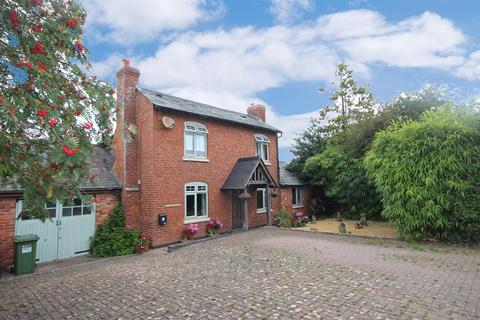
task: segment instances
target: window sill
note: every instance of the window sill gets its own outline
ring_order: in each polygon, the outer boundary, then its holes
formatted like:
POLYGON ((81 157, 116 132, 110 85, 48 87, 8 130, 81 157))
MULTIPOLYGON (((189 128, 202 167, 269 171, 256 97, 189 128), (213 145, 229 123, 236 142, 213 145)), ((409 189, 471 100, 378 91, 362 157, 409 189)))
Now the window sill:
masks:
POLYGON ((292 208, 303 208, 304 207, 303 204, 296 204, 298 205, 293 205, 292 208))
POLYGON ((272 165, 271 164, 271 162, 269 161, 264 161, 264 164, 268 166, 272 165))
POLYGON ((210 221, 210 218, 208 217, 198 217, 194 218, 187 218, 184 220, 184 224, 196 223, 201 222, 205 222, 210 221))
POLYGON ((266 213, 266 209, 257 209, 257 211, 255 212, 259 213, 257 214, 266 213))
POLYGON ((203 158, 186 157, 183 157, 184 162, 185 161, 200 162, 209 162, 209 159, 203 158))

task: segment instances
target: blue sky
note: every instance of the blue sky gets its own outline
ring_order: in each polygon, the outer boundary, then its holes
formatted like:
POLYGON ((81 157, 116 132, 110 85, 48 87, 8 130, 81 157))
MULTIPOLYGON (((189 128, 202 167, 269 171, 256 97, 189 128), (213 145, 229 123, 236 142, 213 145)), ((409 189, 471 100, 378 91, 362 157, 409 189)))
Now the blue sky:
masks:
POLYGON ((132 65, 140 69, 142 85, 182 97, 244 113, 250 103, 264 103, 267 107, 267 121, 285 131, 280 141, 280 158, 286 160, 291 158, 289 151, 296 133, 306 128, 310 118, 329 102, 328 97, 334 88, 334 66, 341 62, 350 64, 359 82, 368 85, 378 100, 390 100, 402 92, 416 91, 428 83, 446 86, 455 94, 453 98, 459 100, 472 99, 480 96, 478 85, 480 76, 480 1, 472 0, 455 1, 435 0, 370 1, 366 0, 337 1, 289 0, 135 0, 81 0, 88 14, 84 40, 91 53, 92 72, 114 83, 115 73, 121 65, 121 58, 129 58, 132 65), (327 88, 323 95, 316 88, 327 88))

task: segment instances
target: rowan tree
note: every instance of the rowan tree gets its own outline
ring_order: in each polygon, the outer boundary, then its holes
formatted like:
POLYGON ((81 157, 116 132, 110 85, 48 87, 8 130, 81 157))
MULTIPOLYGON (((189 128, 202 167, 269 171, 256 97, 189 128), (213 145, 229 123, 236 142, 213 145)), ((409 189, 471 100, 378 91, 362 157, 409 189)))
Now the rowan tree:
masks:
POLYGON ((89 161, 94 147, 92 143, 110 144, 113 120, 117 109, 112 86, 87 74, 89 67, 88 52, 83 43, 83 26, 87 14, 78 2, 59 0, 3 0, 0 10, 0 185, 16 185, 24 190, 24 202, 31 215, 37 218, 45 218, 47 213, 44 208, 45 202, 81 196, 87 202, 91 197, 81 195, 81 184, 96 178, 89 173, 89 161))

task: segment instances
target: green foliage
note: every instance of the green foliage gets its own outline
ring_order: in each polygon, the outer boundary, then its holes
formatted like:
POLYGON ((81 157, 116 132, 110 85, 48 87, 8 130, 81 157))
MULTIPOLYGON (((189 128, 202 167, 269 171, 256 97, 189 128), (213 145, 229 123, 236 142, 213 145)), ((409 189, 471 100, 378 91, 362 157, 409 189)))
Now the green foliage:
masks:
POLYGON ((480 133, 473 123, 478 123, 478 114, 470 112, 454 113, 451 107, 445 107, 436 112, 428 111, 422 120, 395 122, 385 130, 378 133, 372 146, 365 159, 365 166, 380 193, 384 208, 383 215, 396 226, 402 235, 408 240, 415 240, 429 238, 452 241, 480 241, 480 133))
POLYGON ((112 120, 117 112, 112 86, 84 73, 89 69, 88 51, 83 45, 83 26, 86 14, 78 1, 50 0, 2 0, 0 9, 0 184, 17 184, 19 188, 24 189, 24 201, 36 218, 49 217, 43 204, 54 199, 80 197, 80 185, 95 177, 88 174, 88 163, 93 151, 92 141, 109 145, 112 128, 112 120))
POLYGON ((375 102, 372 94, 368 91, 367 87, 362 86, 358 86, 353 76, 353 71, 349 69, 347 64, 338 64, 336 74, 339 78, 339 87, 335 93, 329 98, 333 103, 320 111, 320 119, 323 119, 326 123, 323 128, 326 136, 330 137, 338 133, 345 131, 350 124, 357 123, 365 119, 371 118, 374 113, 374 108, 375 102))
POLYGON ((287 228, 291 228, 293 225, 291 220, 291 216, 289 212, 285 210, 281 210, 277 215, 277 216, 279 219, 279 225, 282 227, 287 228))
POLYGON ((326 141, 323 134, 324 132, 323 127, 324 123, 322 119, 311 119, 310 126, 295 138, 295 144, 291 152, 296 157, 288 164, 287 169, 303 179, 307 180, 308 177, 304 175, 303 170, 304 165, 307 159, 312 156, 323 151, 326 145, 326 141))
POLYGON ((134 230, 125 229, 125 224, 123 208, 121 205, 116 206, 104 224, 98 226, 97 230, 91 244, 91 254, 98 257, 104 257, 126 255, 130 254, 134 252, 139 239, 139 233, 134 230))
POLYGON ((357 219, 361 213, 365 213, 369 219, 379 217, 381 212, 382 207, 373 185, 369 182, 363 167, 363 157, 350 157, 342 145, 329 144, 325 151, 308 159, 305 165, 305 174, 310 176, 311 180, 314 185, 322 188, 327 196, 334 199, 338 202, 340 211, 345 218, 353 219, 357 219))

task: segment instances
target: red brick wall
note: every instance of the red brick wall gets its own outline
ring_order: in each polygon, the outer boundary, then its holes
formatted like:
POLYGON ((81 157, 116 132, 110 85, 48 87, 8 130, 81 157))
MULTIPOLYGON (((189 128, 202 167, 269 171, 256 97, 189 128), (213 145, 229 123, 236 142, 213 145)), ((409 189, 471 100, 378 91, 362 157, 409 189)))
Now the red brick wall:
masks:
POLYGON ((295 210, 299 210, 305 215, 311 215, 311 188, 308 186, 301 186, 301 194, 303 207, 293 208, 292 199, 292 187, 288 186, 282 186, 280 194, 281 202, 281 210, 285 210, 291 212, 295 210))
POLYGON ((14 256, 14 240, 15 226, 16 204, 16 198, 0 198, 0 270, 2 270, 9 266, 13 264, 14 256))
POLYGON ((102 193, 100 194, 96 194, 95 197, 97 201, 96 204, 96 225, 104 223, 106 219, 118 203, 120 199, 119 199, 118 195, 111 193, 102 193))
MULTIPOLYGON (((210 218, 220 218, 225 224, 225 229, 232 229, 232 204, 231 191, 220 191, 221 187, 239 158, 255 155, 255 148, 254 135, 259 133, 267 135, 271 141, 269 149, 271 164, 266 167, 277 181, 278 173, 276 141, 276 134, 243 126, 172 112, 168 113, 156 111, 153 118, 154 141, 162 141, 153 144, 151 149, 155 155, 152 171, 156 173, 149 186, 154 196, 150 198, 152 203, 149 207, 150 211, 145 213, 145 224, 150 227, 151 236, 157 244, 180 239, 180 234, 184 227, 184 184, 190 182, 204 182, 208 184, 208 212, 210 218), (209 162, 195 162, 183 160, 184 150, 184 125, 185 121, 193 121, 206 125, 209 132, 207 150, 209 162), (175 129, 166 129, 161 123, 161 118, 165 115, 172 117, 176 123, 175 129), (169 219, 169 224, 165 226, 158 226, 156 214, 160 212, 167 212, 169 219), (180 204, 180 207, 172 208, 165 208, 169 204, 180 204)), ((255 189, 250 188, 249 193, 253 196, 249 201, 249 224, 252 226, 267 223, 266 214, 256 214, 256 194, 255 189)), ((276 200, 273 204, 273 211, 278 210, 280 204, 276 200)))
MULTIPOLYGON (((210 218, 219 218, 225 223, 225 229, 232 229, 232 200, 230 191, 219 191, 238 158, 255 155, 254 135, 259 133, 267 135, 271 142, 269 148, 271 164, 267 166, 273 177, 278 181, 278 172, 276 134, 272 132, 176 112, 162 112, 155 110, 153 106, 141 93, 137 93, 135 106, 138 131, 136 139, 137 160, 136 169, 138 174, 137 179, 141 181, 139 202, 136 206, 133 201, 125 201, 126 191, 121 195, 127 215, 139 215, 141 232, 153 239, 153 245, 159 245, 180 240, 182 230, 187 226, 184 222, 184 184, 190 182, 204 182, 208 184, 208 213, 210 218), (206 125, 209 132, 207 140, 208 162, 183 161, 184 151, 184 125, 185 121, 193 121, 206 125), (162 124, 161 118, 166 115, 172 117, 176 123, 174 129, 167 129, 162 124), (168 225, 158 226, 158 216, 161 212, 168 215, 168 225)), ((256 214, 256 193, 252 190, 252 197, 249 201, 250 225, 267 224, 266 214, 256 214)), ((273 199, 272 207, 274 212, 280 209, 279 197, 273 199)), ((201 229, 198 235, 204 235, 204 229, 207 222, 198 223, 201 229)))
MULTIPOLYGON (((9 266, 14 264, 14 247, 15 225, 16 203, 16 198, 12 197, 8 198, 0 198, 0 270, 2 270, 9 266)), ((117 204, 119 202, 119 198, 116 194, 110 193, 97 193, 95 197, 97 198, 96 209, 96 225, 103 223, 112 210, 117 204)))
POLYGON ((114 142, 114 152, 115 156, 114 171, 122 183, 122 201, 125 207, 130 209, 125 211, 125 220, 128 227, 133 228, 138 228, 139 224, 139 201, 138 182, 139 172, 137 171, 139 143, 137 139, 127 144, 124 143, 123 135, 120 131, 130 124, 137 124, 136 92, 135 88, 140 75, 138 70, 125 64, 124 68, 120 69, 117 75, 117 97, 119 106, 121 110, 117 116, 117 124, 114 142))

